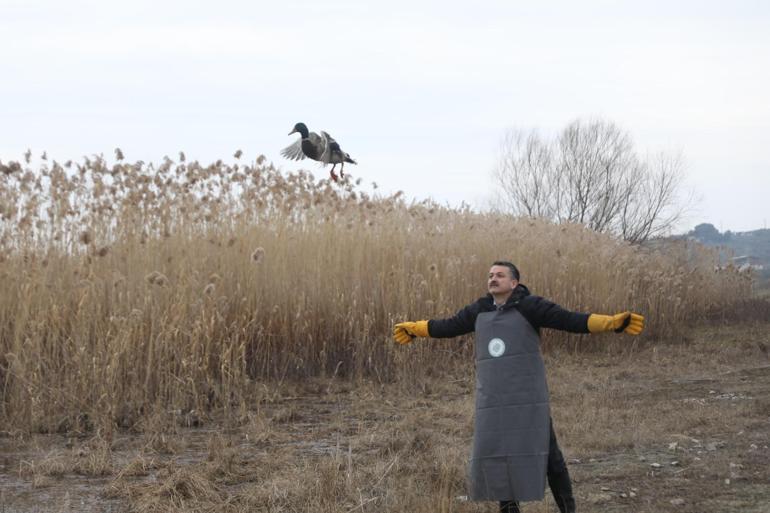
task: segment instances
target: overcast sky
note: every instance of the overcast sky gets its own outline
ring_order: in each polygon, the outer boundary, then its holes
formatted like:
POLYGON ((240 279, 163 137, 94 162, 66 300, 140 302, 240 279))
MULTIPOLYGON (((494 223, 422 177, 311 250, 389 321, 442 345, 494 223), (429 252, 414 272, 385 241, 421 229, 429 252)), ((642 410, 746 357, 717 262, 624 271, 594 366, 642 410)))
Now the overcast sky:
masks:
MULTIPOLYGON (((736 231, 763 228, 770 217, 770 3, 759 1, 701 1, 467 2, 396 0, 374 4, 361 1, 242 2, 232 1, 69 1, 0 0, 0 160, 20 159, 27 147, 62 161, 101 152, 110 158, 118 145, 130 160, 156 161, 181 150, 201 162, 230 157, 239 148, 249 160, 262 153, 286 171, 300 167, 280 157, 279 151, 296 137, 286 135, 295 123, 303 120, 312 130, 328 130, 360 164, 348 170, 387 191, 404 190, 409 196, 486 207, 493 186, 490 177, 503 131, 512 127, 554 133, 576 118, 604 117, 629 130, 640 152, 680 151, 686 159, 689 185, 701 199, 698 208, 681 227, 683 231, 701 222, 736 231)), ((325 172, 312 163, 303 165, 321 178, 325 172)))

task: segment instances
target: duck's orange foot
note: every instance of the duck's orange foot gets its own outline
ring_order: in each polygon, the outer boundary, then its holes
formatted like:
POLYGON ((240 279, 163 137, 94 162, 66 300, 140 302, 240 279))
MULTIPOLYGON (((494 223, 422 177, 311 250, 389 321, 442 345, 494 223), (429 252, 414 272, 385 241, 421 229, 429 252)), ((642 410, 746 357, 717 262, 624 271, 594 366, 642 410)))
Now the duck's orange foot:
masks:
POLYGON ((330 173, 330 175, 331 179, 335 182, 338 182, 338 176, 334 173, 333 169, 330 173))

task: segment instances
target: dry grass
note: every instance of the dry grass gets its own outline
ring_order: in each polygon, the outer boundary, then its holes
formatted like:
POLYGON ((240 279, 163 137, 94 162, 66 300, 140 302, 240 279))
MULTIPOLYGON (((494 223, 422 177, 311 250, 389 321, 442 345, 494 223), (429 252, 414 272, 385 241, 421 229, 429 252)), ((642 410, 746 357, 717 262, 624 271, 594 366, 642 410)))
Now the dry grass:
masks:
MULTIPOLYGON (((15 446, 12 440, 0 439, 0 448, 8 459, 29 462, 12 468, 27 468, 19 479, 37 485, 36 493, 54 497, 58 487, 72 486, 84 446, 110 452, 112 464, 109 483, 92 479, 91 504, 97 496, 110 501, 116 511, 143 512, 321 512, 328 513, 429 511, 460 513, 493 512, 492 503, 468 503, 457 499, 467 493, 464 478, 472 431, 473 362, 457 362, 408 390, 402 384, 315 378, 283 385, 260 404, 237 429, 218 422, 216 430, 176 428, 177 452, 161 455, 145 444, 142 435, 105 444, 100 438, 78 442, 69 450, 15 446), (60 454, 58 471, 53 468, 50 454, 60 454)), ((737 327, 708 327, 689 332, 685 343, 631 348, 625 338, 607 338, 608 350, 587 355, 555 349, 546 358, 555 427, 573 477, 580 512, 648 513, 673 510, 691 513, 710 511, 761 513, 770 499, 767 468, 770 360, 761 347, 770 343, 769 324, 737 327), (670 501, 683 501, 677 508, 670 501)), ((548 497, 543 502, 525 504, 525 513, 554 513, 554 504, 548 497)), ((23 508, 26 502, 12 501, 10 505, 23 508)), ((45 435, 56 445, 59 435, 45 435)), ((11 486, 9 494, 23 487, 11 486)))
MULTIPOLYGON (((571 309, 604 312, 632 308, 648 316, 647 333, 641 340, 682 336, 688 324, 720 312, 749 293, 751 282, 733 272, 713 272, 713 255, 686 244, 663 249, 633 247, 573 225, 564 226, 442 207, 429 202, 409 204, 398 195, 383 197, 363 194, 352 181, 337 186, 303 172, 283 175, 261 160, 250 165, 165 160, 157 166, 122 160, 110 165, 101 156, 63 165, 45 160, 34 170, 28 162, 0 163, 0 355, 0 431, 89 433, 118 427, 165 432, 168 422, 151 419, 173 412, 179 425, 201 423, 212 414, 240 422, 279 385, 298 378, 339 376, 356 380, 397 381, 408 390, 422 386, 422 376, 438 375, 458 357, 468 358, 469 348, 456 342, 395 348, 389 337, 395 320, 446 316, 482 293, 489 262, 503 257, 517 262, 530 289, 571 309)), ((557 334, 548 338, 545 346, 579 348, 587 339, 557 334)), ((159 452, 164 452, 164 440, 151 440, 159 452)))
POLYGON ((78 444, 66 450, 54 449, 45 454, 39 459, 27 461, 21 460, 19 466, 19 472, 20 476, 34 477, 38 479, 42 477, 60 477, 67 474, 74 474, 92 477, 111 475, 113 471, 113 465, 112 454, 109 443, 100 437, 96 437, 83 444, 78 444))

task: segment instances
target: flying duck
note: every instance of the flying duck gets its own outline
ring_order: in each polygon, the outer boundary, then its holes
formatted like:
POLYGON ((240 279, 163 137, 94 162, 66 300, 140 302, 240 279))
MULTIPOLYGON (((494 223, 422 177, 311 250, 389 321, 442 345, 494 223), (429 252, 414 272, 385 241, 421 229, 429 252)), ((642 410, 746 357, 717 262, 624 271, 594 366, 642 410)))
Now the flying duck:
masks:
POLYGON ((321 135, 309 131, 306 125, 300 122, 296 124, 292 130, 288 135, 295 133, 301 133, 301 138, 281 151, 282 155, 291 160, 299 160, 307 158, 321 162, 325 165, 330 163, 333 164, 330 174, 331 178, 336 182, 338 178, 334 171, 337 164, 341 164, 340 176, 344 177, 344 163, 358 164, 348 154, 342 151, 338 143, 327 132, 321 131, 321 135))

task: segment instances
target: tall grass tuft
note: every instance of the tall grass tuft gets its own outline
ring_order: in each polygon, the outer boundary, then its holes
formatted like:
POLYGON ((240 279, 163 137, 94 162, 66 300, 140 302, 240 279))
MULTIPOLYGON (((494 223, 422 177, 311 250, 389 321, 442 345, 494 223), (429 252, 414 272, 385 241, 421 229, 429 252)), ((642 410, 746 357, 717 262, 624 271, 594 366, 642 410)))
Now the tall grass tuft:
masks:
MULTIPOLYGON (((52 160, 0 163, 0 376, 0 428, 39 431, 81 430, 127 422, 158 411, 242 413, 258 382, 319 376, 371 377, 385 381, 433 372, 457 357, 470 358, 469 344, 442 342, 396 347, 389 338, 394 321, 445 316, 484 293, 485 276, 491 262, 500 258, 516 261, 530 290, 572 309, 608 313, 631 308, 647 315, 647 338, 678 337, 686 326, 748 294, 750 283, 734 272, 714 273, 714 256, 687 244, 659 249, 630 246, 576 225, 558 225, 436 205, 430 201, 408 203, 400 193, 390 196, 368 195, 349 180, 338 186, 303 171, 283 175, 262 158, 249 165, 165 158, 159 165, 125 161, 122 152, 112 165, 100 156, 62 165, 52 160)), ((551 344, 588 342, 560 335, 549 338, 551 344)))

